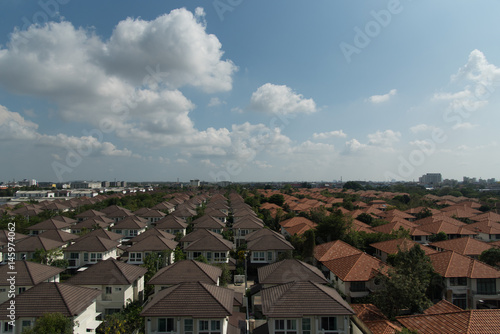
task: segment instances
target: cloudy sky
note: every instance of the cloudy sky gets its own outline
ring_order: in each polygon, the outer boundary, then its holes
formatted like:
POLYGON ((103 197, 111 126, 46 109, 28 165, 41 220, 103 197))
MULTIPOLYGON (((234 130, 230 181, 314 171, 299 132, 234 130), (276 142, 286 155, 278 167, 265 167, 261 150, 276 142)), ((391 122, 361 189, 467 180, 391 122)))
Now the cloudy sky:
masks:
POLYGON ((499 131, 500 83, 500 3, 496 1, 319 1, 275 0, 145 1, 5 0, 0 5, 0 181, 28 178, 43 181, 99 180, 166 181, 197 179, 208 181, 248 181, 415 180, 427 172, 441 172, 444 178, 460 179, 464 176, 500 179, 499 131))

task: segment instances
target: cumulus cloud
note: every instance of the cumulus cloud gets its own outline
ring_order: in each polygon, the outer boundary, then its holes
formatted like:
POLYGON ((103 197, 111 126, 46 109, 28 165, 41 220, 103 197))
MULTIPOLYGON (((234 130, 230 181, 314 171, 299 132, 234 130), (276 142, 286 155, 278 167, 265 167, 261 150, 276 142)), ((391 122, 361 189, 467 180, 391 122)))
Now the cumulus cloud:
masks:
POLYGON ((316 103, 311 99, 306 99, 300 94, 295 93, 291 88, 285 85, 278 85, 267 83, 260 87, 251 95, 250 108, 257 111, 276 114, 301 114, 299 113, 307 114, 317 112, 316 103))
POLYGON ((344 130, 337 130, 335 131, 326 132, 320 133, 314 133, 313 135, 313 139, 320 139, 339 138, 344 138, 348 136, 342 131, 344 130))
POLYGON ((374 133, 366 135, 368 139, 367 143, 362 143, 356 139, 353 139, 345 143, 345 148, 343 153, 346 154, 370 150, 370 151, 385 152, 390 152, 394 151, 394 144, 400 140, 401 134, 400 132, 396 132, 392 130, 387 130, 383 131, 377 131, 374 133))
POLYGON ((419 124, 412 127, 410 127, 410 131, 415 134, 417 133, 431 131, 435 129, 436 129, 436 127, 425 124, 419 124))
POLYGON ((218 97, 212 97, 209 102, 207 106, 210 107, 218 106, 222 104, 225 104, 225 102, 220 100, 218 97))
POLYGON ((387 94, 381 95, 374 95, 370 97, 369 98, 368 100, 372 103, 376 104, 388 101, 389 99, 397 94, 397 90, 395 89, 391 89, 387 94))
POLYGON ((461 122, 463 123, 458 123, 453 126, 452 129, 455 130, 466 130, 474 128, 478 126, 477 124, 472 124, 468 122, 461 122))
POLYGON ((368 146, 365 144, 360 143, 358 140, 354 139, 351 140, 346 142, 345 145, 345 153, 353 152, 357 152, 363 150, 368 146))

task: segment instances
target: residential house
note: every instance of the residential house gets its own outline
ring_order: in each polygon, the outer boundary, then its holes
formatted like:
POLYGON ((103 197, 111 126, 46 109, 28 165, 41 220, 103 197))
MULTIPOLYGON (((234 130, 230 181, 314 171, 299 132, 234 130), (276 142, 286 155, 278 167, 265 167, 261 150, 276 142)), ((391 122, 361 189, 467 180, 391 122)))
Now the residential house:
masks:
POLYGON ((176 262, 161 269, 145 284, 150 285, 154 285, 156 293, 168 287, 187 282, 200 282, 208 284, 219 285, 219 280, 222 273, 222 268, 193 260, 181 260, 183 261, 176 262))
POLYGON ((321 284, 328 284, 329 282, 318 268, 299 260, 293 259, 286 259, 281 261, 277 262, 258 268, 258 282, 264 288, 294 281, 309 281, 321 284))
POLYGON ((76 215, 75 218, 80 222, 85 220, 88 219, 99 217, 104 217, 107 215, 104 212, 90 209, 76 215))
MULTIPOLYGON (((66 245, 66 243, 38 236, 31 236, 21 240, 17 242, 15 246, 16 260, 31 260, 34 258, 35 252, 40 251, 62 250, 66 245)), ((58 259, 57 255, 54 259, 58 259)))
POLYGON ((176 235, 179 233, 183 236, 185 236, 187 227, 188 226, 183 219, 176 217, 172 215, 168 215, 155 223, 155 227, 166 232, 171 234, 176 235))
POLYGON ((389 234, 393 232, 396 232, 401 229, 407 230, 412 240, 417 242, 421 244, 427 244, 429 241, 429 239, 432 234, 428 232, 419 229, 419 226, 415 224, 400 218, 395 218, 397 219, 392 219, 393 221, 386 224, 377 226, 372 228, 372 232, 373 231, 381 233, 389 234))
POLYGON ((158 236, 165 239, 174 240, 175 236, 175 235, 165 232, 164 231, 154 227, 148 229, 144 232, 133 238, 123 242, 124 245, 132 245, 137 243, 151 236, 158 236))
POLYGON ((500 223, 489 219, 487 220, 483 220, 464 226, 465 228, 477 233, 477 238, 484 241, 493 241, 500 240, 500 223))
POLYGON ((227 221, 228 214, 223 212, 222 210, 214 209, 210 208, 206 208, 204 212, 204 215, 207 215, 214 218, 218 220, 223 224, 225 225, 227 221))
POLYGON ((51 219, 49 219, 44 221, 28 227, 29 228, 26 229, 30 231, 30 235, 37 235, 46 231, 51 230, 60 230, 66 232, 71 232, 71 224, 66 223, 59 220, 51 219))
POLYGON ((100 217, 95 217, 86 219, 71 226, 71 233, 75 234, 79 234, 85 231, 91 231, 99 228, 106 229, 114 225, 114 221, 110 219, 103 216, 98 216, 100 217))
POLYGON ((375 249, 375 256, 380 259, 384 262, 387 262, 388 255, 393 254, 397 254, 401 250, 406 251, 418 244, 422 250, 424 250, 425 254, 428 255, 435 253, 437 253, 437 251, 431 248, 426 246, 420 245, 416 242, 408 239, 396 239, 392 240, 384 241, 371 244, 369 245, 375 249))
POLYGON ((261 265, 273 263, 280 260, 280 256, 287 254, 290 255, 294 248, 292 244, 288 241, 280 234, 269 229, 262 229, 246 236, 247 250, 251 252, 250 259, 250 265, 261 265))
POLYGON ((172 213, 175 209, 175 205, 174 205, 171 203, 165 201, 158 204, 151 208, 151 209, 155 210, 159 210, 168 214, 172 213))
MULTIPOLYGON (((130 210, 122 208, 123 209, 117 209, 111 212, 106 214, 106 217, 111 219, 115 221, 115 223, 119 222, 119 221, 123 220, 128 217, 136 217, 130 210)), ((104 212, 104 211, 105 210, 101 211, 104 212)))
POLYGON ((233 315, 234 295, 234 290, 228 289, 211 284, 199 282, 187 282, 164 289, 155 294, 153 298, 143 309, 141 316, 145 317, 145 334, 173 333, 196 333, 225 334, 232 333, 229 329, 229 318, 233 315))
POLYGON ((121 220, 117 221, 111 229, 111 231, 124 236, 124 239, 130 239, 137 236, 145 231, 147 226, 147 220, 143 218, 137 217, 132 215, 125 218, 121 220))
POLYGON ((247 217, 241 219, 237 222, 233 223, 232 227, 234 239, 237 245, 239 245, 244 242, 247 235, 257 231, 264 228, 264 224, 262 220, 256 217, 247 216, 247 217))
POLYGON ((305 231, 316 228, 317 224, 308 219, 304 217, 297 216, 283 221, 280 223, 281 227, 281 233, 285 236, 302 235, 305 231))
MULTIPOLYGON (((186 246, 184 246, 184 251, 187 255, 187 259, 196 259, 201 256, 207 259, 209 263, 229 263, 230 258, 229 253, 234 247, 233 243, 230 241, 217 236, 211 231, 200 229, 190 234, 196 233, 198 231, 205 231, 209 233, 203 233, 206 235, 191 242, 186 246)), ((181 243, 186 238, 191 235, 188 235, 181 240, 181 243)))
POLYGON ((441 275, 445 280, 446 291, 445 292, 445 299, 464 309, 471 308, 475 309, 484 302, 500 308, 500 271, 479 261, 452 251, 445 251, 429 255, 435 271, 441 275))
POLYGON ((118 248, 119 242, 104 238, 99 236, 95 235, 91 236, 80 238, 73 244, 64 249, 65 258, 69 261, 68 269, 75 269, 102 261, 111 258, 117 258, 118 254, 118 248))
POLYGON ((419 225, 419 229, 426 232, 436 235, 441 232, 445 233, 449 239, 459 238, 466 236, 475 236, 477 233, 470 230, 466 228, 468 225, 460 221, 451 217, 445 216, 433 216, 417 220, 415 223, 419 225))
POLYGON ((436 242, 429 244, 429 246, 439 251, 450 250, 454 251, 462 255, 468 256, 478 260, 482 252, 494 247, 492 245, 482 241, 473 238, 467 237, 463 238, 453 239, 436 242))
POLYGON ((338 334, 349 334, 351 328, 350 319, 354 312, 347 302, 345 302, 335 289, 328 287, 324 285, 308 281, 298 281, 280 285, 262 289, 262 311, 267 319, 267 329, 269 334, 280 334, 285 333, 308 334, 314 333, 325 334, 333 333, 338 334))
POLYGON ((206 215, 203 216, 197 219, 192 222, 194 231, 195 230, 200 229, 204 229, 209 230, 215 233, 222 234, 226 227, 225 224, 218 219, 212 216, 206 215))
POLYGON ((176 248, 177 244, 173 239, 168 239, 163 237, 159 235, 151 235, 137 242, 128 248, 125 249, 128 256, 127 263, 132 264, 143 264, 146 257, 152 253, 156 253, 160 254, 164 251, 168 251, 170 252, 167 259, 163 259, 164 263, 169 264, 173 262, 174 258, 173 250, 176 248))
POLYGON ((174 216, 180 218, 184 221, 185 221, 189 218, 194 217, 197 213, 196 211, 186 206, 180 206, 171 214, 174 216))
POLYGON ((21 334, 24 330, 33 326, 37 318, 41 317, 47 313, 60 313, 72 320, 74 325, 73 334, 85 334, 91 332, 95 332, 101 321, 96 320, 98 313, 96 310, 96 299, 101 293, 99 290, 81 287, 63 283, 48 283, 44 282, 39 284, 17 296, 15 299, 15 326, 10 326, 8 315, 11 314, 9 308, 11 305, 9 300, 0 305, 1 333, 21 334))
POLYGON ((69 245, 70 244, 75 240, 79 238, 79 236, 71 233, 65 232, 61 230, 47 230, 47 231, 40 233, 39 236, 44 238, 51 239, 57 241, 63 242, 69 245))
POLYGON ((359 334, 363 333, 384 334, 398 334, 403 330, 402 326, 392 323, 374 304, 350 304, 351 308, 355 311, 356 314, 353 318, 353 333, 359 334))
MULTIPOLYGON (((324 262, 335 259, 363 253, 362 251, 340 240, 337 240, 317 245, 314 250, 314 256, 316 261, 320 262, 324 262)), ((327 268, 324 268, 326 273, 328 274, 327 268)))
POLYGON ((155 210, 146 208, 144 208, 143 212, 139 212, 137 215, 137 211, 133 213, 135 214, 135 215, 142 218, 147 219, 148 223, 148 225, 153 224, 157 222, 166 216, 167 215, 163 212, 159 210, 155 210))
POLYGON ((4 255, 4 253, 8 253, 8 244, 14 242, 18 242, 18 241, 28 237, 30 236, 19 233, 6 230, 0 230, 0 262, 2 262, 8 258, 4 255))
POLYGON ((147 271, 146 268, 129 264, 111 258, 101 261, 78 273, 67 280, 66 283, 100 290, 100 296, 97 297, 97 304, 96 309, 98 313, 102 313, 103 316, 119 312, 131 302, 136 301, 142 301, 144 292, 144 277, 147 271))
POLYGON ((11 282, 12 272, 15 272, 15 288, 14 292, 16 296, 38 284, 45 282, 59 282, 60 274, 64 270, 60 268, 37 263, 29 261, 14 261, 13 268, 8 265, 4 265, 0 266, 0 303, 6 302, 9 298, 9 293, 12 293, 11 288, 11 282))

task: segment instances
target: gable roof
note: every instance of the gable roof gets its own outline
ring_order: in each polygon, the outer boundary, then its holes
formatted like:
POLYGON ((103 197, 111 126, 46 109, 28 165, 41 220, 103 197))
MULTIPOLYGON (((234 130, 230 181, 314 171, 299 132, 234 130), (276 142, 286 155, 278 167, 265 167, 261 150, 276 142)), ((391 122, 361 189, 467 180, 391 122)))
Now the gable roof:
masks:
MULTIPOLYGON (((205 237, 197 239, 184 248, 185 251, 228 251, 233 249, 233 243, 228 240, 214 236, 213 234, 207 234, 205 237)), ((204 229, 199 229, 202 230, 204 229)))
POLYGON ((356 316, 370 329, 373 334, 395 334, 399 333, 403 328, 389 321, 385 316, 375 305, 371 304, 350 304, 350 305, 356 313, 356 316))
POLYGON ((448 301, 443 299, 422 312, 425 314, 437 314, 455 312, 459 312, 464 310, 448 301))
POLYGON ((59 248, 66 244, 63 242, 57 241, 50 239, 38 236, 31 236, 23 239, 16 243, 16 247, 15 248, 17 253, 22 252, 33 252, 38 249, 49 250, 59 248))
POLYGON ((58 241, 66 243, 66 242, 78 239, 79 237, 80 236, 67 232, 66 232, 59 230, 48 230, 38 235, 41 237, 58 241))
POLYGON ((63 222, 64 221, 53 219, 48 219, 46 220, 41 222, 34 225, 28 227, 27 229, 30 230, 50 230, 69 229, 71 226, 71 224, 63 222))
POLYGON ((310 281, 322 284, 327 284, 328 282, 320 270, 317 268, 304 262, 294 259, 288 259, 277 262, 258 268, 258 278, 260 284, 281 284, 293 281, 310 281))
MULTIPOLYGON (((263 235, 261 237, 253 239, 249 241, 247 240, 247 249, 253 251, 281 250, 293 250, 294 246, 290 242, 285 239, 274 234, 269 234, 263 235)), ((261 230, 257 231, 254 233, 257 233, 265 229, 261 230)))
POLYGON ((352 315, 354 312, 347 302, 345 302, 335 289, 320 284, 307 281, 297 281, 262 289, 262 313, 268 317, 276 317, 297 318, 306 316, 321 315, 352 315))
POLYGON ((500 271, 490 266, 479 261, 457 253, 452 251, 445 251, 429 255, 431 261, 435 271, 444 277, 465 277, 474 279, 481 278, 500 278, 500 271))
POLYGON ((188 224, 183 221, 182 218, 177 217, 172 215, 169 215, 159 220, 155 223, 153 224, 159 229, 186 229, 188 225, 188 224))
POLYGON ((74 244, 70 245, 63 250, 66 252, 77 252, 81 251, 90 252, 105 252, 117 247, 120 243, 119 242, 97 236, 96 235, 84 238, 79 238, 74 244))
POLYGON ((67 280, 66 283, 77 285, 130 285, 136 280, 145 275, 147 271, 147 269, 143 267, 129 264, 113 259, 108 259, 104 261, 100 261, 93 265, 92 265, 85 270, 78 273, 67 280))
POLYGON ((182 238, 180 240, 181 243, 189 242, 193 242, 206 237, 212 237, 210 236, 216 237, 222 239, 222 235, 213 232, 206 229, 198 229, 186 235, 182 238))
POLYGON ((335 259, 343 257, 362 253, 362 251, 340 240, 336 240, 322 244, 316 246, 314 250, 314 255, 317 260, 321 262, 335 259))
POLYGON ((379 273, 385 273, 388 267, 381 261, 364 253, 356 254, 331 260, 322 262, 327 268, 344 282, 365 281, 365 282, 375 277, 379 273))
POLYGON ((209 284, 217 284, 218 280, 222 273, 222 269, 218 267, 193 260, 184 260, 182 261, 176 262, 159 270, 147 283, 151 285, 173 285, 188 282, 201 282, 209 284))
POLYGON ((129 244, 134 244, 143 240, 151 236, 158 236, 162 238, 173 240, 175 237, 174 235, 163 231, 157 228, 151 228, 131 239, 126 242, 129 244))
POLYGON ((146 305, 141 313, 141 316, 148 317, 153 317, 164 316, 162 317, 191 316, 194 318, 224 318, 232 314, 234 295, 234 290, 200 282, 187 282, 164 289, 155 294, 152 300, 146 305))
MULTIPOLYGON (((15 283, 19 286, 33 286, 38 284, 46 280, 59 274, 65 270, 63 269, 52 266, 41 264, 35 262, 27 261, 17 261, 17 259, 14 263, 16 275, 15 283)), ((4 286, 9 284, 7 280, 10 276, 12 271, 6 263, 5 265, 0 266, 0 278, 1 282, 0 285, 4 286)))
MULTIPOLYGON (((34 317, 40 317, 47 313, 61 313, 65 316, 70 317, 77 316, 89 307, 102 292, 95 289, 76 286, 64 283, 51 283, 43 282, 24 292, 16 296, 15 300, 16 304, 15 318, 34 317)), ((9 311, 7 308, 10 302, 8 300, 0 305, 0 316, 5 319, 9 311)))
POLYGON ((500 310, 496 309, 490 309, 486 310, 472 310, 457 312, 425 315, 418 315, 397 317, 398 321, 411 330, 415 330, 423 334, 468 334, 491 333, 497 333, 500 326, 500 310))
POLYGON ((146 228, 147 224, 147 220, 143 218, 132 215, 131 215, 115 223, 115 225, 111 228, 112 230, 121 229, 142 229, 146 228))
POLYGON ((85 234, 78 239, 78 241, 91 237, 96 236, 106 239, 112 240, 115 241, 121 240, 123 237, 123 235, 112 232, 106 229, 98 228, 98 229, 91 231, 86 234, 85 234))

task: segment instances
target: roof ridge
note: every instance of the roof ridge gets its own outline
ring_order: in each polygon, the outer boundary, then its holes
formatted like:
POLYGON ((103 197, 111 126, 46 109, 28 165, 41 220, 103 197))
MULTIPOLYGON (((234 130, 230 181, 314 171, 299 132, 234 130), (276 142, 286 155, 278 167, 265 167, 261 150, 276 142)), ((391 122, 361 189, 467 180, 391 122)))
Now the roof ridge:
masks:
POLYGON ((201 285, 204 290, 211 295, 224 310, 228 311, 229 314, 232 314, 232 304, 230 309, 223 305, 221 300, 214 294, 210 291, 209 291, 208 287, 212 288, 216 288, 225 289, 233 292, 233 300, 234 298, 234 290, 218 286, 211 285, 198 281, 197 284, 201 285))
POLYGON ((129 284, 132 284, 134 282, 131 282, 125 274, 122 269, 118 264, 118 261, 116 259, 112 258, 111 257, 111 262, 119 272, 125 279, 129 284))
POLYGON ((56 288, 57 292, 58 291, 61 298, 67 310, 71 317, 72 316, 73 316, 72 310, 70 308, 66 300, 63 295, 63 293, 60 288, 60 283, 57 283, 56 282, 52 283, 56 288))

